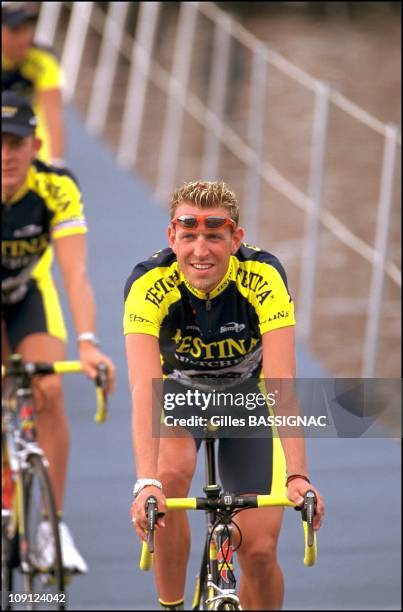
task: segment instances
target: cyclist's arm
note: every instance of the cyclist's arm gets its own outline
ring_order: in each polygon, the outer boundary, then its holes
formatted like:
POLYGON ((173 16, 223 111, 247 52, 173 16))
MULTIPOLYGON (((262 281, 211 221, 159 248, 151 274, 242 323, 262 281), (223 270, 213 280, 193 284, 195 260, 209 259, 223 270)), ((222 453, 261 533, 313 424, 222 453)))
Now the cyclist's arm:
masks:
MULTIPOLYGON (((276 397, 282 401, 277 400, 273 409, 276 415, 282 415, 297 414, 298 405, 293 393, 294 385, 280 379, 295 379, 296 372, 294 326, 290 326, 272 330, 262 335, 263 349, 263 370, 265 379, 271 381, 269 392, 277 392, 276 397)), ((290 428, 277 427, 278 429, 286 460, 288 474, 299 474, 308 475, 303 430, 298 429, 296 436, 290 437, 290 428)))
POLYGON ((86 332, 91 332, 95 333, 95 303, 92 289, 89 282, 86 269, 87 253, 86 236, 83 234, 75 234, 62 237, 57 239, 53 242, 57 259, 61 270, 73 318, 75 328, 77 335, 86 332))
MULTIPOLYGON (((153 434, 152 426, 153 422, 153 389, 152 384, 153 379, 162 379, 162 372, 158 339, 154 336, 138 333, 126 334, 126 347, 128 366, 128 372, 132 403, 132 438, 137 474, 137 478, 158 478, 158 461, 159 439, 157 435, 153 434)), ((158 417, 157 411, 154 417, 158 417)))
MULTIPOLYGON (((92 288, 88 279, 86 267, 87 253, 86 238, 85 234, 74 234, 55 239, 53 243, 57 259, 63 278, 77 336, 85 332, 91 332, 95 334, 96 330, 95 320, 96 308, 92 288)), ((86 372, 93 378, 97 375, 96 365, 102 362, 108 366, 108 391, 112 392, 114 385, 115 369, 111 360, 89 341, 81 341, 79 345, 80 359, 86 372)))
MULTIPOLYGON (((153 430, 153 422, 155 418, 159 425, 159 410, 153 409, 153 379, 162 379, 162 370, 161 366, 158 339, 154 336, 137 333, 128 333, 126 337, 126 347, 128 366, 128 372, 132 403, 132 437, 137 478, 153 478, 158 480, 158 464, 159 436, 153 430)), ((135 520, 134 527, 140 538, 144 541, 147 522, 145 511, 145 503, 148 496, 153 495, 157 500, 159 512, 165 512, 165 497, 158 487, 148 486, 143 489, 136 498, 131 507, 131 515, 135 520)), ((159 519, 157 528, 165 526, 164 519, 159 519)))
POLYGON ((39 103, 45 119, 46 129, 49 136, 50 154, 50 159, 64 159, 65 139, 63 117, 62 94, 59 88, 42 90, 38 92, 39 103))
MULTIPOLYGON (((276 415, 298 415, 299 410, 297 397, 294 393, 294 384, 291 384, 296 375, 295 351, 294 326, 289 326, 267 332, 262 336, 263 348, 263 369, 265 380, 269 379, 268 387, 274 387, 269 391, 274 392, 276 387, 280 387, 280 396, 282 401, 276 403, 273 409, 276 415), (283 379, 289 379, 289 383, 283 379)), ((303 428, 297 428, 277 427, 280 437, 285 456, 288 475, 297 474, 308 475, 308 469, 305 450, 304 433, 303 428)), ((316 493, 317 499, 316 514, 314 518, 314 530, 320 529, 324 515, 324 502, 317 488, 301 479, 295 479, 287 486, 287 495, 294 503, 301 504, 303 500, 303 496, 309 488, 316 493)))

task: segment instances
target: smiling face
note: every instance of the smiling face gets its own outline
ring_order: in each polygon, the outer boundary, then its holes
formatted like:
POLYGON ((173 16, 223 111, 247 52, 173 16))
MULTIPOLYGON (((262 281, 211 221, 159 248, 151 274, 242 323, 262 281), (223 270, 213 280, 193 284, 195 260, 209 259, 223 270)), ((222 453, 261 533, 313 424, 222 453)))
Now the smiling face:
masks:
MULTIPOLYGON (((186 229, 177 224, 168 226, 168 237, 170 245, 177 257, 179 268, 187 280, 197 289, 206 293, 211 292, 220 282, 227 272, 230 258, 240 247, 244 233, 242 228, 237 227, 233 230, 230 226, 214 229, 208 229, 203 222, 195 229, 186 229)), ((222 207, 203 209, 188 202, 183 202, 176 209, 175 216, 186 215, 214 215, 228 217, 228 211, 222 207)))

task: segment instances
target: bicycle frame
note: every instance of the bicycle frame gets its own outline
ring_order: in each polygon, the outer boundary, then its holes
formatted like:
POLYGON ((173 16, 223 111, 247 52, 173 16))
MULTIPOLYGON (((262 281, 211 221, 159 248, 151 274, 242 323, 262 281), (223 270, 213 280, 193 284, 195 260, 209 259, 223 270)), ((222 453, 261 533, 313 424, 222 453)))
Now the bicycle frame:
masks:
MULTIPOLYGON (((31 385, 32 377, 36 375, 84 373, 80 361, 65 361, 50 363, 24 363, 19 355, 15 354, 11 356, 7 367, 2 366, 2 376, 14 381, 14 389, 7 391, 6 396, 2 401, 2 435, 5 439, 5 445, 8 461, 12 472, 17 474, 23 467, 27 467, 26 459, 31 454, 41 455, 47 465, 47 461, 42 450, 37 443, 35 413, 33 407, 34 400, 31 385), (28 409, 25 414, 21 414, 24 406, 28 409), (16 422, 20 417, 20 423, 16 422)), ((96 380, 96 390, 97 410, 94 419, 98 424, 107 421, 108 413, 105 393, 106 377, 106 370, 104 366, 100 366, 96 380)))
MULTIPOLYGON (((22 473, 29 468, 28 457, 32 455, 39 455, 43 460, 47 468, 47 461, 37 442, 36 423, 33 402, 33 395, 28 376, 22 371, 14 376, 14 388, 6 391, 4 400, 2 397, 2 435, 4 442, 4 448, 5 460, 8 464, 11 472, 11 479, 15 492, 13 499, 13 506, 10 510, 10 516, 6 528, 9 537, 13 538, 16 534, 18 529, 20 540, 20 547, 21 567, 23 571, 27 571, 28 563, 26 556, 27 545, 25 539, 26 532, 23 517, 22 473)), ((14 366, 18 360, 14 358, 14 366)))
MULTIPOLYGON (((207 584, 208 596, 206 604, 214 610, 214 605, 224 599, 232 601, 235 606, 240 607, 239 599, 236 593, 236 581, 233 572, 232 558, 233 554, 232 539, 232 526, 228 525, 228 537, 223 536, 224 526, 222 522, 213 530, 213 526, 217 523, 217 510, 206 512, 207 531, 204 552, 200 572, 196 579, 196 585, 193 599, 192 608, 197 609, 200 603, 202 585, 207 584)), ((215 438, 206 438, 204 442, 205 452, 205 484, 204 491, 207 497, 213 497, 219 495, 221 488, 217 485, 215 455, 215 438)))
MULTIPOLYGON (((22 574, 26 577, 34 574, 28 538, 28 530, 26 510, 25 511, 27 501, 24 491, 24 480, 30 472, 32 457, 38 456, 47 470, 48 462, 43 451, 37 443, 36 422, 34 407, 34 400, 29 378, 23 371, 20 376, 15 375, 13 388, 6 393, 6 397, 2 401, 2 434, 4 445, 2 458, 9 467, 12 488, 9 492, 9 507, 4 510, 2 504, 2 528, 6 537, 8 551, 8 555, 18 554, 19 564, 22 574), (15 538, 18 534, 18 549, 14 549, 15 538)), ((2 586, 2 590, 12 589, 12 572, 8 569, 9 583, 2 586)), ((9 563, 6 555, 3 563, 9 563)), ((6 606, 8 610, 8 602, 6 602, 6 606)))
MULTIPOLYGON (((167 510, 204 510, 207 515, 207 533, 200 572, 197 579, 192 609, 198 609, 202 595, 201 589, 204 583, 208 587, 208 595, 205 601, 209 609, 218 609, 222 605, 228 605, 232 609, 241 609, 237 594, 235 577, 230 575, 227 583, 223 585, 222 574, 222 569, 229 566, 232 575, 232 542, 231 533, 227 545, 223 540, 223 531, 222 527, 235 511, 251 508, 280 506, 285 507, 291 507, 301 510, 305 544, 304 566, 312 566, 316 561, 317 552, 316 541, 316 534, 313 530, 313 520, 316 498, 313 491, 308 491, 305 495, 304 506, 298 507, 284 495, 257 495, 235 496, 230 493, 221 494, 221 487, 216 483, 214 439, 207 438, 205 442, 206 485, 204 491, 207 497, 199 498, 167 498, 166 503, 167 510), (220 528, 216 534, 211 532, 217 531, 217 520, 220 528), (222 551, 223 558, 219 559, 219 550, 222 551)), ((147 542, 143 542, 139 567, 143 570, 149 570, 152 566, 152 554, 149 549, 147 542)), ((150 523, 154 526, 157 514, 156 500, 151 496, 154 515, 150 523)), ((152 541, 153 533, 148 533, 148 541, 152 541)))
MULTIPOLYGON (((11 488, 8 507, 4 508, 2 502, 2 531, 11 543, 18 534, 18 544, 19 566, 23 574, 34 574, 42 571, 34 566, 29 556, 29 545, 27 532, 24 491, 23 479, 30 474, 33 456, 39 457, 46 470, 49 465, 43 451, 37 443, 36 424, 36 417, 34 409, 34 398, 31 384, 33 375, 76 373, 83 373, 81 362, 76 361, 54 362, 53 364, 41 363, 24 363, 19 355, 11 355, 8 367, 2 366, 2 378, 6 378, 9 387, 2 398, 2 476, 4 467, 9 467, 11 488)), ((97 389, 97 411, 95 417, 96 422, 104 422, 107 417, 107 411, 105 391, 106 383, 106 368, 99 369, 96 381, 97 389)), ((2 585, 2 591, 7 589, 7 585, 2 585)), ((11 585, 12 577, 8 574, 11 585)))

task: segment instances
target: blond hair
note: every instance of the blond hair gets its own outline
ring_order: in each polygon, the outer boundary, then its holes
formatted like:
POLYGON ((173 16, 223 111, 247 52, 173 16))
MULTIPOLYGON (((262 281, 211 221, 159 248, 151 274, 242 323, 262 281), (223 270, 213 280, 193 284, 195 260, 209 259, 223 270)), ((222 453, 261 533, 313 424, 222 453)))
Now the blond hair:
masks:
POLYGON ((239 218, 239 206, 235 195, 222 180, 213 182, 205 181, 197 181, 186 183, 172 193, 170 204, 170 211, 171 219, 174 218, 176 210, 180 204, 187 202, 203 209, 222 207, 226 209, 232 219, 238 224, 239 218))

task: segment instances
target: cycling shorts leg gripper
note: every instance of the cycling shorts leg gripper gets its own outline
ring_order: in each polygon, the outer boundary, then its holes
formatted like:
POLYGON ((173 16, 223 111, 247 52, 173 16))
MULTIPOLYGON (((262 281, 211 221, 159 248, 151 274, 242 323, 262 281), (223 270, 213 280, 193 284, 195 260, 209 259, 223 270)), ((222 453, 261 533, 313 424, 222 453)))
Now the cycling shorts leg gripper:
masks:
POLYGON ((159 598, 160 608, 162 610, 184 610, 184 598, 182 598, 178 600, 173 602, 167 602, 160 599, 159 598))

